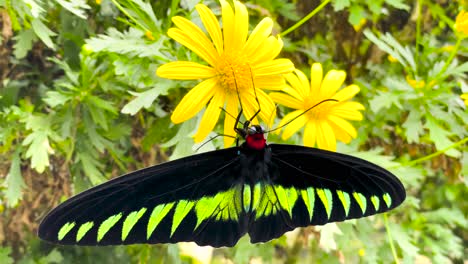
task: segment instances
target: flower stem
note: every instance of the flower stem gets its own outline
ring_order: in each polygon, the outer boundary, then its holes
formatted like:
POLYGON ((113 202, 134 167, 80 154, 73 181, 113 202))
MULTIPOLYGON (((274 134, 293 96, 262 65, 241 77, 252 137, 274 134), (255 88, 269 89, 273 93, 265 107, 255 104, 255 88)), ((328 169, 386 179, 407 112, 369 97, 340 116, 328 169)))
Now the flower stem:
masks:
POLYGON ((468 142, 468 137, 465 137, 465 138, 443 149, 426 156, 420 158, 415 160, 413 160, 407 163, 398 165, 391 168, 392 169, 398 168, 404 166, 411 166, 418 163, 428 160, 429 160, 439 155, 440 155, 453 148, 455 148, 468 142))
POLYGON ((316 8, 310 12, 310 13, 295 24, 286 30, 279 34, 283 37, 293 31, 299 27, 314 16, 317 13, 327 5, 332 0, 325 0, 316 8))
POLYGON ((388 221, 388 217, 386 212, 384 215, 383 213, 384 223, 386 230, 388 238, 389 243, 391 248, 392 253, 395 263, 398 264, 400 263, 398 257, 393 241, 393 239, 391 233, 391 229, 389 228, 388 221))
POLYGON ((422 14, 421 16, 422 3, 420 3, 424 0, 418 0, 416 4, 417 19, 416 22, 416 35, 415 54, 415 63, 416 67, 415 72, 415 76, 419 75, 418 74, 419 66, 418 68, 419 62, 419 47, 421 40, 421 24, 422 14))
POLYGON ((449 57, 446 61, 442 69, 437 75, 435 79, 439 79, 445 72, 453 60, 457 53, 459 48, 462 41, 462 38, 458 37, 460 38, 457 38, 457 41, 454 47, 451 52, 451 53, 449 57))

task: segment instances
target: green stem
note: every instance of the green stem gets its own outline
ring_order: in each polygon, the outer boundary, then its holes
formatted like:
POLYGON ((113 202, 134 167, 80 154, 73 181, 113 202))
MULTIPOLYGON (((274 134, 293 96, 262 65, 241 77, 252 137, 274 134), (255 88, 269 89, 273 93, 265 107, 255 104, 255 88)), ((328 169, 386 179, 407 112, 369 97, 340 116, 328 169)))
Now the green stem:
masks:
POLYGON ((118 0, 111 0, 116 6, 120 11, 133 21, 133 22, 144 30, 146 31, 150 31, 149 29, 139 22, 124 9, 117 1, 118 0))
POLYGON ((388 217, 386 212, 384 215, 383 213, 384 223, 386 230, 389 242, 394 260, 396 264, 398 264, 400 263, 398 257, 393 241, 393 239, 391 233, 391 229, 389 228, 388 221, 388 217))
POLYGON ((424 0, 418 0, 416 6, 417 17, 416 24, 416 38, 415 57, 415 65, 416 67, 415 72, 415 76, 417 76, 419 67, 418 68, 419 60, 419 47, 421 40, 421 20, 422 16, 421 15, 422 3, 420 3, 424 0))
POLYGON ((295 24, 280 34, 282 37, 288 34, 293 31, 299 27, 311 18, 328 4, 332 0, 326 0, 323 2, 316 8, 312 11, 306 16, 295 24))
POLYGON ((407 163, 392 167, 391 169, 400 168, 398 167, 407 166, 411 166, 415 164, 429 160, 439 155, 440 155, 453 148, 455 148, 468 142, 468 137, 465 138, 443 149, 426 156, 420 158, 415 160, 413 160, 407 163))
POLYGON ((462 38, 458 37, 460 38, 457 38, 457 42, 456 42, 455 46, 451 52, 451 53, 449 57, 446 61, 442 69, 437 75, 435 79, 439 79, 445 72, 449 66, 451 64, 457 53, 459 48, 462 41, 462 38))

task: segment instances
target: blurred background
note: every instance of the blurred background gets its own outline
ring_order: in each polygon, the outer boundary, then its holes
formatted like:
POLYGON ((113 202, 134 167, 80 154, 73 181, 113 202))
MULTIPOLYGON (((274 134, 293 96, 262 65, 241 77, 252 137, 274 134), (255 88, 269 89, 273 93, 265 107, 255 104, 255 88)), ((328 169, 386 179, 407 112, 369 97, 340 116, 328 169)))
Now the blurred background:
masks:
MULTIPOLYGON (((220 15, 220 4, 216 1, 170 0, 149 1, 145 0, 0 0, 0 263, 289 263, 467 263, 468 167, 468 94, 468 39, 468 3, 463 0, 332 0, 302 25, 283 36, 284 46, 281 56, 292 60, 297 68, 309 75, 311 62, 321 62, 325 72, 331 69, 346 70, 346 84, 356 83, 362 91, 353 100, 365 105, 364 120, 354 123, 359 135, 349 144, 338 144, 338 151, 361 157, 389 169, 399 177, 407 189, 407 201, 389 214, 322 226, 297 229, 276 240, 252 246, 246 236, 233 248, 200 248, 191 243, 105 247, 62 247, 40 242, 36 235, 38 224, 48 211, 72 195, 127 172, 196 153, 192 136, 202 115, 178 125, 171 124, 170 115, 181 99, 197 82, 168 80, 157 77, 155 72, 159 65, 176 60, 198 60, 192 52, 167 37, 166 32, 172 26, 171 17, 178 14, 201 26, 195 5, 201 2, 220 15)), ((251 28, 267 15, 275 21, 274 33, 282 33, 323 3, 317 0, 253 0, 242 2, 248 7, 251 28)), ((207 143, 201 151, 223 148, 222 138, 207 143)), ((303 144, 300 132, 285 143, 303 144)), ((278 135, 269 135, 269 142, 284 142, 278 135)), ((277 121, 290 110, 279 107, 277 121)), ((215 130, 222 132, 222 121, 215 130)))

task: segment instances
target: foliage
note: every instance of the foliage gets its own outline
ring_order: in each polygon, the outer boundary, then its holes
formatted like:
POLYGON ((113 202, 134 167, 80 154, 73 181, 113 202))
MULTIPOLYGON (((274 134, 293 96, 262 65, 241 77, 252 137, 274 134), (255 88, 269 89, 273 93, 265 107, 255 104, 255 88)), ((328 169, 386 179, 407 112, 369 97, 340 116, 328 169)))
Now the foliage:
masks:
MULTIPOLYGON (((178 14, 200 24, 193 1, 65 0, 0 0, 0 156, 0 258, 3 263, 61 263, 84 262, 95 263, 134 262, 181 263, 196 261, 184 245, 143 245, 102 248, 55 247, 38 241, 35 232, 40 218, 55 205, 74 194, 125 172, 195 153, 198 147, 192 137, 204 111, 192 120, 176 126, 169 121, 171 113, 194 82, 165 80, 155 76, 156 69, 164 63, 176 60, 196 60, 193 53, 168 39, 166 32, 172 26, 171 17, 178 14)), ((331 69, 343 69, 348 73, 347 84, 356 83, 361 89, 356 100, 365 105, 364 120, 358 123, 358 137, 348 145, 338 144, 338 151, 362 157, 390 169, 404 182, 409 198, 400 208, 386 215, 297 230, 269 243, 252 246, 245 237, 233 248, 216 249, 208 256, 217 264, 228 258, 237 264, 261 258, 266 263, 395 262, 411 263, 426 258, 435 263, 459 262, 466 261, 468 193, 468 125, 468 110, 460 95, 468 92, 468 41, 453 32, 455 16, 466 6, 466 1, 352 0, 334 0, 304 25, 283 36, 286 51, 280 56, 290 58, 298 69, 308 73, 310 62, 322 62, 325 72, 331 69)), ((275 19, 276 32, 283 31, 317 6, 321 1, 303 1, 293 2, 254 0, 247 2, 253 25, 267 14, 275 19)), ((197 151, 224 147, 219 137, 197 151)), ((301 134, 295 134, 286 143, 302 144, 301 134)), ((208 0, 204 4, 216 9, 220 3, 208 0)), ((278 122, 288 110, 279 106, 278 122)), ((284 142, 276 135, 269 135, 270 142, 284 142)), ((214 131, 224 131, 220 124, 214 131)))

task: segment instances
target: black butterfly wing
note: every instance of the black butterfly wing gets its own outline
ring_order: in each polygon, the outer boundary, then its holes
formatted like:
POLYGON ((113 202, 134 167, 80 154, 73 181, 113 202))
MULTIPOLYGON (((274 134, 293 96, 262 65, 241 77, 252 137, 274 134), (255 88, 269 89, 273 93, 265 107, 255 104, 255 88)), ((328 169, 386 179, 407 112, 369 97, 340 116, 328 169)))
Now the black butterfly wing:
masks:
POLYGON ((196 241, 199 245, 226 246, 233 246, 247 230, 245 215, 242 210, 241 195, 244 184, 239 176, 238 147, 196 155, 139 170, 117 178, 79 194, 53 209, 40 224, 38 235, 44 240, 59 244, 90 245, 110 245, 144 243, 172 243, 182 241, 196 241))
POLYGON ((258 189, 253 196, 253 211, 249 227, 249 233, 252 242, 263 242, 280 236, 284 233, 298 227, 312 225, 322 225, 327 223, 362 217, 388 211, 400 205, 406 197, 405 190, 400 181, 390 172, 370 162, 351 156, 333 152, 300 146, 271 144, 267 147, 266 151, 271 151, 271 160, 266 162, 268 172, 264 173, 265 177, 255 185, 254 189, 258 189))

